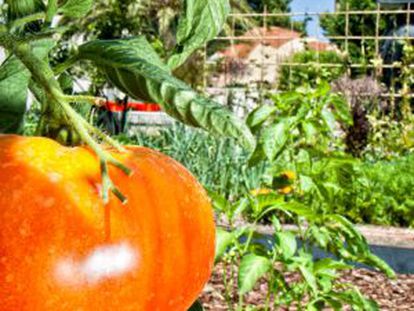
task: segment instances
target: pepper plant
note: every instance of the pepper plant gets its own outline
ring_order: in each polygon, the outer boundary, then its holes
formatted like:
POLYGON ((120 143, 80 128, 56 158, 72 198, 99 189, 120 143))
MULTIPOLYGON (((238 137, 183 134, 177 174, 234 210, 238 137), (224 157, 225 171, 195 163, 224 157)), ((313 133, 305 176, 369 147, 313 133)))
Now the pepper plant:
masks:
POLYGON ((320 310, 328 307, 341 311, 346 304, 357 310, 378 310, 376 303, 363 297, 357 288, 344 284, 338 284, 337 279, 341 270, 352 269, 348 262, 358 262, 378 269, 393 278, 394 273, 385 262, 371 253, 367 242, 350 221, 331 208, 344 201, 338 199, 344 184, 353 182, 354 165, 352 160, 343 153, 344 146, 339 125, 345 126, 352 124, 348 105, 340 95, 332 93, 328 85, 322 83, 316 88, 304 88, 271 96, 275 105, 262 105, 250 114, 247 121, 252 130, 259 137, 257 147, 250 161, 253 165, 265 160, 269 163, 268 173, 262 178, 267 188, 257 190, 235 202, 230 202, 218 195, 212 195, 216 209, 226 221, 229 230, 219 230, 215 258, 224 262, 225 295, 230 310, 245 310, 244 296, 262 279, 267 283, 267 294, 263 306, 263 310, 274 310, 278 308, 294 306, 301 310, 320 310), (260 223, 271 223, 272 235, 261 235, 257 230, 260 223), (314 257, 315 247, 333 255, 334 258, 319 259, 314 257), (236 220, 241 214, 251 222, 243 226, 236 225, 236 220), (281 225, 283 221, 296 225, 294 230, 288 230, 281 225), (289 282, 286 276, 293 273, 299 276, 297 281, 289 282), (233 305, 234 297, 238 297, 238 304, 233 305), (237 274, 237 287, 233 284, 237 274))
POLYGON ((158 103, 169 114, 183 123, 210 131, 215 134, 235 137, 243 145, 249 149, 254 148, 255 140, 247 126, 219 104, 200 94, 174 76, 172 72, 181 66, 192 53, 218 34, 223 26, 230 11, 229 0, 213 0, 203 1, 187 0, 183 1, 183 11, 180 17, 176 34, 176 45, 166 59, 161 59, 144 36, 124 39, 106 40, 97 40, 81 44, 67 61, 52 67, 49 61, 49 55, 67 29, 66 22, 86 15, 92 9, 93 0, 68 0, 64 1, 52 0, 8 0, 2 5, 0 31, 0 45, 6 50, 7 58, 0 68, 0 131, 4 133, 18 133, 21 129, 29 90, 41 105, 41 117, 36 134, 53 138, 67 144, 76 144, 80 141, 87 144, 97 154, 101 163, 103 183, 103 199, 107 201, 110 190, 122 200, 126 199, 113 183, 107 173, 109 165, 114 165, 128 175, 131 171, 107 152, 98 142, 103 142, 110 147, 122 150, 122 146, 89 123, 77 113, 73 106, 77 103, 101 104, 103 99, 89 96, 64 93, 61 76, 72 66, 81 61, 89 61, 106 74, 107 79, 116 87, 132 98, 158 103))
POLYGON ((248 310, 243 298, 261 281, 267 284, 266 297, 263 302, 263 310, 277 310, 277 308, 295 306, 300 310, 320 310, 328 307, 341 311, 346 304, 357 310, 378 310, 376 303, 362 296, 359 290, 350 284, 341 284, 337 282, 341 271, 353 269, 349 262, 362 263, 378 269, 393 278, 394 272, 382 260, 371 253, 366 240, 347 219, 337 214, 321 215, 303 204, 293 201, 286 201, 284 197, 274 191, 255 196, 247 195, 239 201, 232 203, 217 195, 212 195, 217 210, 223 213, 229 226, 227 230, 218 229, 216 248, 216 261, 224 264, 223 275, 225 295, 229 310, 248 310), (258 231, 257 223, 276 210, 296 219, 297 229, 289 230, 282 226, 276 214, 271 217, 272 234, 263 234, 258 231), (246 211, 253 217, 253 223, 244 225, 234 225, 235 218, 246 211), (315 258, 315 247, 333 254, 335 258, 315 258), (293 274, 300 276, 294 281, 288 281, 288 277, 293 274), (239 300, 234 307, 234 300, 239 300))

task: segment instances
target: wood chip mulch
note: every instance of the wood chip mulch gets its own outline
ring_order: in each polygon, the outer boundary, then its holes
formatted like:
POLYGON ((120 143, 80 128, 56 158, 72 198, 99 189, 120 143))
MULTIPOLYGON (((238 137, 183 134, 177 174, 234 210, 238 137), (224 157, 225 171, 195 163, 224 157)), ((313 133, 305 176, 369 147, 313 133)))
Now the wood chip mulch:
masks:
MULTIPOLYGON (((351 283, 357 286, 365 296, 372 298, 379 304, 380 310, 389 311, 414 311, 414 275, 398 275, 396 280, 390 280, 384 275, 380 273, 364 269, 354 269, 344 273, 338 282, 351 283)), ((229 307, 226 303, 224 290, 223 277, 223 266, 217 265, 209 284, 205 288, 201 300, 206 311, 228 311, 229 307)), ((257 285, 254 291, 247 295, 246 300, 249 304, 255 308, 250 310, 260 310, 265 300, 265 295, 267 291, 267 285, 263 282, 257 285)), ((277 309, 280 310, 298 310, 294 307, 287 309, 277 309)), ((236 303, 237 297, 232 299, 236 303)))

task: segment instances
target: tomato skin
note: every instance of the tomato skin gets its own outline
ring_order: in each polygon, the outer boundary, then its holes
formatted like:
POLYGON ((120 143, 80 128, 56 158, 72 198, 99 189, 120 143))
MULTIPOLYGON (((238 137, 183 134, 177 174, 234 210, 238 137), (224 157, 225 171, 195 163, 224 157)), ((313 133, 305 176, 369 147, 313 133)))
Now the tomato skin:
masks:
POLYGON ((129 147, 126 153, 111 153, 135 172, 129 177, 115 168, 110 167, 110 175, 113 181, 129 199, 124 205, 112 195, 109 204, 104 206, 100 197, 101 178, 99 164, 94 154, 85 147, 68 148, 46 138, 31 138, 9 135, 1 135, 0 142, 0 311, 99 310, 186 311, 197 297, 210 275, 214 258, 215 228, 210 202, 203 188, 180 164, 156 151, 139 147, 129 147))

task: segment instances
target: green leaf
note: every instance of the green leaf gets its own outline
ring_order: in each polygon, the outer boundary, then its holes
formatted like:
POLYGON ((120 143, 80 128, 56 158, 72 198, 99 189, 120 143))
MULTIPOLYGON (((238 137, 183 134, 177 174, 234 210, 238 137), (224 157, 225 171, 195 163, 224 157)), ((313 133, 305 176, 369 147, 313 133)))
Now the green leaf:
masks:
POLYGON ((270 192, 272 193, 263 194, 258 196, 257 195, 256 201, 257 199, 258 209, 261 210, 262 210, 267 207, 284 203, 284 197, 279 194, 270 192))
POLYGON ((19 60, 12 56, 7 59, 0 68, 0 133, 17 133, 20 131, 24 114, 26 109, 27 91, 30 74, 26 71, 24 66, 19 60))
POLYGON ((201 303, 200 301, 199 303, 198 299, 190 308, 190 309, 187 310, 190 311, 203 311, 204 309, 201 303))
POLYGON ((8 5, 8 20, 11 21, 19 18, 37 13, 45 10, 45 6, 42 0, 7 0, 6 2, 8 5))
POLYGON ((242 258, 239 269, 238 279, 238 283, 239 293, 242 295, 252 290, 258 280, 266 274, 270 270, 272 266, 271 261, 267 258, 262 256, 258 256, 253 254, 249 254, 242 258))
POLYGON ((262 105, 255 109, 248 115, 247 120, 246 122, 249 127, 252 128, 256 127, 264 123, 277 109, 276 107, 267 105, 262 105))
MULTIPOLYGON (((9 56, 0 68, 0 133, 16 133, 20 132, 24 115, 26 110, 27 92, 30 79, 30 73, 20 61, 15 56, 9 56)), ((45 58, 50 50, 54 45, 54 40, 40 40, 32 43, 33 52, 40 58, 45 58)))
POLYGON ((299 265, 299 269, 305 281, 311 289, 315 294, 318 290, 317 283, 316 279, 314 275, 309 268, 303 265, 299 265))
POLYGON ((232 243, 233 242, 235 237, 232 233, 228 232, 225 230, 218 228, 216 231, 216 235, 215 256, 215 261, 218 261, 223 256, 227 249, 232 243))
POLYGON ((216 192, 210 191, 208 191, 208 195, 210 198, 212 202, 214 209, 220 212, 225 213, 229 210, 230 206, 230 204, 223 195, 220 194, 216 192))
POLYGON ((334 260, 331 258, 325 258, 319 260, 314 263, 314 269, 315 273, 321 273, 327 270, 344 270, 349 269, 352 267, 342 262, 334 260))
POLYGON ((365 238, 358 230, 355 225, 346 218, 344 216, 336 214, 332 214, 334 215, 328 215, 327 218, 335 222, 340 225, 343 230, 347 233, 348 237, 349 237, 355 240, 361 241, 364 245, 364 250, 368 251, 368 246, 367 242, 365 238))
POLYGON ((353 121, 351 112, 347 101, 341 96, 337 95, 333 95, 331 98, 331 104, 335 107, 334 112, 335 116, 338 120, 343 122, 348 125, 352 125, 353 121))
POLYGON ((110 81, 122 91, 134 98, 158 103, 170 115, 180 121, 189 125, 202 128, 216 135, 233 137, 249 150, 253 150, 255 143, 255 139, 246 125, 223 106, 199 94, 183 82, 173 76, 143 36, 134 39, 116 40, 98 40, 87 43, 79 47, 79 58, 91 60, 106 73, 110 81))
POLYGON ((278 247, 281 252, 283 257, 287 259, 292 258, 295 254, 297 249, 297 245, 296 238, 294 234, 290 232, 280 232, 275 234, 275 238, 277 247, 278 247))
POLYGON ((311 122, 306 122, 306 121, 301 124, 303 131, 305 135, 306 141, 309 144, 315 144, 317 139, 318 131, 314 124, 311 122))
POLYGON ((264 130, 263 137, 263 146, 264 152, 267 158, 272 162, 276 157, 283 149, 288 139, 289 127, 289 123, 285 121, 282 121, 269 127, 264 130))
POLYGON ((289 202, 285 202, 278 204, 277 204, 266 209, 262 212, 258 218, 259 219, 261 219, 266 215, 273 211, 278 210, 282 211, 288 214, 290 213, 294 213, 309 220, 315 219, 315 218, 319 217, 312 211, 311 207, 302 204, 298 202, 292 201, 289 202))
POLYGON ((330 109, 325 107, 321 112, 321 115, 324 122, 327 128, 328 128, 333 134, 336 128, 336 120, 334 115, 330 109))
POLYGON ((185 13, 180 17, 177 34, 177 47, 175 48, 175 52, 168 61, 168 64, 171 69, 177 68, 183 64, 194 51, 203 46, 208 41, 215 38, 221 31, 230 12, 230 4, 229 0, 206 0, 202 1, 194 0, 185 0, 185 13))
POLYGON ((388 265, 389 264, 377 256, 371 253, 367 256, 366 263, 379 269, 384 273, 386 274, 388 278, 395 279, 396 275, 394 270, 388 265))
POLYGON ((76 18, 84 17, 91 9, 93 4, 93 0, 67 0, 65 4, 61 7, 59 11, 66 16, 76 18))
POLYGON ((374 311, 378 311, 380 310, 376 302, 370 299, 365 298, 360 292, 357 288, 353 289, 352 289, 341 292, 334 292, 330 293, 330 296, 337 299, 342 301, 352 306, 355 310, 374 311))

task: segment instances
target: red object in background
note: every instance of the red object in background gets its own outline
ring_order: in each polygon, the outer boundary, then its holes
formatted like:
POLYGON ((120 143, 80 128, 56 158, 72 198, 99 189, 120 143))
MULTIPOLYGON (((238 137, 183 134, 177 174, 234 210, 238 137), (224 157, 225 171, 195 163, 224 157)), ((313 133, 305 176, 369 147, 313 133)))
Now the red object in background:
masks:
POLYGON ((112 112, 121 112, 125 110, 139 111, 156 112, 161 110, 160 106, 158 104, 154 103, 131 102, 128 102, 127 105, 120 103, 109 101, 107 101, 104 107, 108 110, 112 112))

